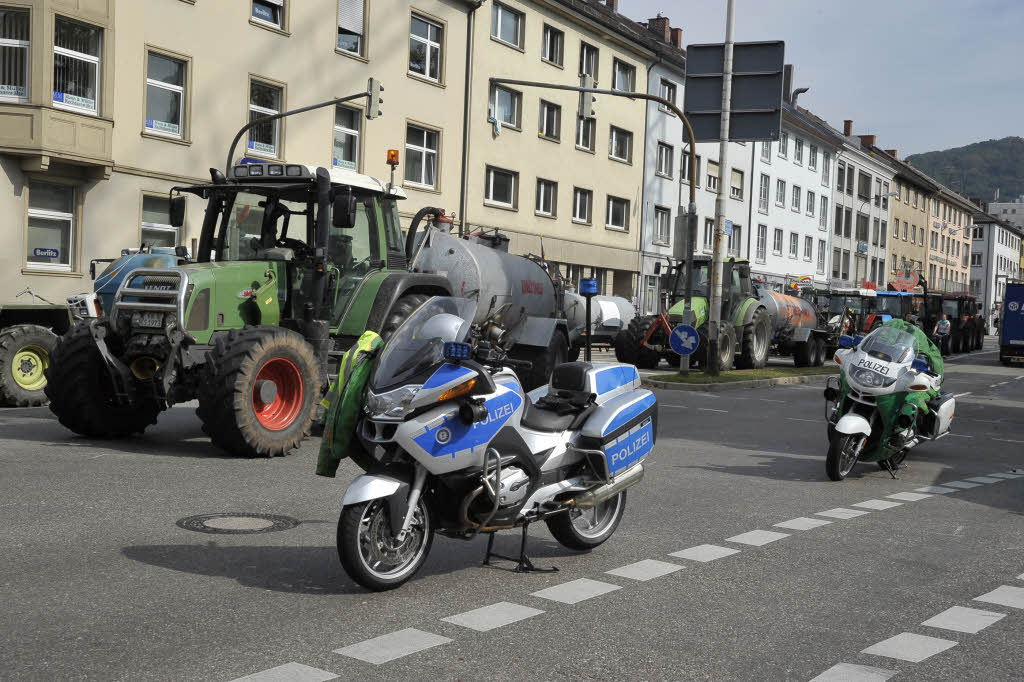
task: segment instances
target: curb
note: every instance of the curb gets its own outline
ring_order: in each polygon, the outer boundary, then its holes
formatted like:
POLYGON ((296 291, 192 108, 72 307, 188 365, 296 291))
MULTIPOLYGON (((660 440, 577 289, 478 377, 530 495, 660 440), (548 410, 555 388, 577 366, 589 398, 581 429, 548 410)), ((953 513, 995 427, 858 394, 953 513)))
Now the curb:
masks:
POLYGON ((644 384, 650 387, 661 389, 695 392, 717 392, 789 384, 824 384, 830 375, 825 374, 809 375, 767 378, 743 381, 699 384, 686 384, 674 382, 643 380, 644 384))

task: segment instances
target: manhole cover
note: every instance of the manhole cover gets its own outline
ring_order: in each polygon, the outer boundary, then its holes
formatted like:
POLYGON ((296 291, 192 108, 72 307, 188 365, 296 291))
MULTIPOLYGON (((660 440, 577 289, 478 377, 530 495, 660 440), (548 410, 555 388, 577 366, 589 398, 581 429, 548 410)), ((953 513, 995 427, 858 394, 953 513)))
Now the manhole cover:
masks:
POLYGON ((295 519, 280 515, 249 513, 219 513, 196 515, 177 520, 176 525, 187 530, 215 534, 244 534, 261 533, 285 530, 296 527, 300 522, 295 519))

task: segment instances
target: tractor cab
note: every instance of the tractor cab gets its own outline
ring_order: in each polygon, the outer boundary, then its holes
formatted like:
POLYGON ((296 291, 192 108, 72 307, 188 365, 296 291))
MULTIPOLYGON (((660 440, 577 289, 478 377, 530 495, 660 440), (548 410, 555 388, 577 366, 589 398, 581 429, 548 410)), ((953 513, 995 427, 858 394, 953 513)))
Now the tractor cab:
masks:
MULTIPOLYGON (((751 281, 749 263, 744 260, 729 259, 723 263, 722 279, 723 289, 723 303, 732 300, 741 300, 746 297, 753 296, 753 285, 751 281)), ((710 292, 712 259, 707 256, 696 256, 693 261, 691 293, 692 297, 710 298, 710 292)), ((673 304, 685 297, 684 262, 677 265, 680 273, 678 277, 673 273, 665 275, 669 280, 665 289, 672 290, 673 279, 675 283, 673 304)))

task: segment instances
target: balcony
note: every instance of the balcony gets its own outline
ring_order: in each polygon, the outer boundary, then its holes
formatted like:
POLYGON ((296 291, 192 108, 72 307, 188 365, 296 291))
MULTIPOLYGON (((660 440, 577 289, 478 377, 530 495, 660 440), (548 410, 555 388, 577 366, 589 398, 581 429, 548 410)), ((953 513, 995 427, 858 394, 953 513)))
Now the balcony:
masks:
POLYGON ((112 144, 113 120, 57 109, 49 106, 30 104, 0 103, 0 153, 21 156, 23 170, 46 172, 54 161, 89 167, 89 174, 97 178, 109 178, 112 166, 112 144))

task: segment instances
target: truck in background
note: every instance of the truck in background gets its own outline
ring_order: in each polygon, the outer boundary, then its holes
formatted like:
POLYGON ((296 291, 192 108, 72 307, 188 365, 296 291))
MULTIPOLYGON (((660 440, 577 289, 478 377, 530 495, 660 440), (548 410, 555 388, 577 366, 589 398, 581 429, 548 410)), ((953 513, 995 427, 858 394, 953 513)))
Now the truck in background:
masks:
POLYGON ((1006 283, 999 329, 999 360, 1004 365, 1009 366, 1013 363, 1024 363, 1024 280, 1011 280, 1006 283))

